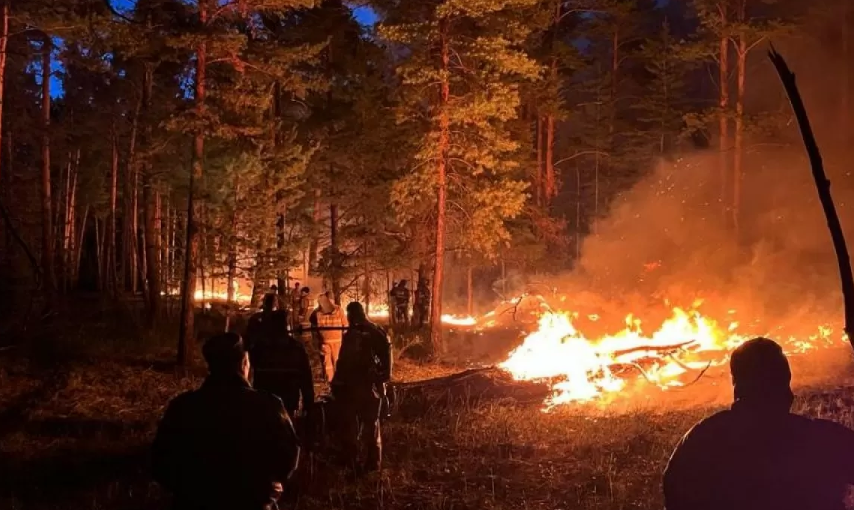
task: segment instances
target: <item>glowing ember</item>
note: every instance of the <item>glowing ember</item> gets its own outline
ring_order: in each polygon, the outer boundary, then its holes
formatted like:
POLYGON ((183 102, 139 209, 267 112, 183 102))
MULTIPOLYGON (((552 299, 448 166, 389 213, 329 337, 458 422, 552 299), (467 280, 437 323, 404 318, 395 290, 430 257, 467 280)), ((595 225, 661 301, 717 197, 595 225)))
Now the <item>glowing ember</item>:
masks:
POLYGON ((477 319, 473 317, 469 316, 458 316, 447 314, 443 314, 441 318, 442 322, 446 324, 458 326, 473 326, 477 324, 477 319))
MULTIPOLYGON (((606 394, 623 391, 629 384, 645 380, 663 389, 685 385, 684 376, 694 377, 708 367, 727 363, 729 352, 748 339, 760 335, 739 333, 737 321, 722 325, 696 311, 674 308, 672 315, 660 328, 649 336, 642 334, 640 321, 629 315, 626 319, 626 328, 615 334, 596 339, 588 339, 573 326, 574 314, 563 312, 546 312, 539 318, 538 329, 525 338, 523 344, 511 353, 499 366, 508 371, 518 380, 548 380, 554 392, 547 404, 551 406, 576 401, 592 400, 606 394)), ((833 332, 829 327, 820 327, 817 333, 805 339, 781 339, 779 335, 773 335, 790 355, 823 346, 835 345, 838 341, 830 338, 833 332)))
POLYGON ((389 309, 387 305, 376 305, 372 304, 370 307, 369 316, 372 318, 388 318, 390 314, 389 313, 389 309))

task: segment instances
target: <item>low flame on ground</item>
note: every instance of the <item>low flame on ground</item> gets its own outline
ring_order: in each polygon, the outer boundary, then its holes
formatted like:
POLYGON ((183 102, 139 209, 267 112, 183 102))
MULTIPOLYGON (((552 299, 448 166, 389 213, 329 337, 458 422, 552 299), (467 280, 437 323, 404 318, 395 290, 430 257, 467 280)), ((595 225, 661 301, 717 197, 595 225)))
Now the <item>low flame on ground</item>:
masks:
MULTIPOLYGON (((687 376, 694 378, 708 367, 726 364, 731 351, 746 340, 759 335, 739 333, 737 321, 722 324, 702 315, 697 309, 685 310, 674 307, 672 315, 658 330, 648 336, 642 332, 640 321, 631 315, 626 317, 626 328, 616 334, 590 340, 573 325, 573 313, 549 311, 540 316, 538 329, 526 337, 523 343, 499 366, 508 371, 518 380, 549 381, 554 392, 546 407, 577 401, 593 400, 607 394, 623 391, 628 385, 645 380, 663 389, 685 385, 687 376)), ((830 327, 821 326, 813 336, 803 339, 773 337, 781 342, 787 354, 795 354, 822 347, 839 344, 830 327)))

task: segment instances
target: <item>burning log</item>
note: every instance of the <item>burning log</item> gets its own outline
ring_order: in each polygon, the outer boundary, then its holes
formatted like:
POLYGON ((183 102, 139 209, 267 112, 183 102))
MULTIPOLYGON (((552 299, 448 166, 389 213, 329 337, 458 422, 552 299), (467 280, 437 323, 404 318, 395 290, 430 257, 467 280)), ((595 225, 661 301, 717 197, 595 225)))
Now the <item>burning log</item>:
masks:
POLYGON ((789 98, 801 132, 806 150, 810 159, 811 167, 817 190, 834 246, 838 264, 844 303, 844 311, 845 323, 844 330, 849 340, 854 348, 854 279, 849 254, 840 221, 834 205, 830 189, 830 182, 825 172, 819 148, 811 128, 808 116, 797 86, 794 73, 790 70, 784 59, 772 46, 769 52, 769 57, 775 67, 789 98))

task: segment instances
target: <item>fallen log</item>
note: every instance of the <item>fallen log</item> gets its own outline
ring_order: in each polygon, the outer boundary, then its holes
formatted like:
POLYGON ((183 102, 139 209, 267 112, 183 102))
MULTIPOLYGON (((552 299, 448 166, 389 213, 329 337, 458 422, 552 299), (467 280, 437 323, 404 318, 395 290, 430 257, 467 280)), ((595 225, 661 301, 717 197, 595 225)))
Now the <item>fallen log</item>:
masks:
POLYGON ((497 367, 490 367, 468 370, 454 375, 415 382, 392 384, 391 389, 394 395, 394 413, 410 417, 428 414, 438 408, 465 407, 498 401, 520 405, 539 405, 552 394, 549 383, 543 382, 515 381, 510 373, 497 367))

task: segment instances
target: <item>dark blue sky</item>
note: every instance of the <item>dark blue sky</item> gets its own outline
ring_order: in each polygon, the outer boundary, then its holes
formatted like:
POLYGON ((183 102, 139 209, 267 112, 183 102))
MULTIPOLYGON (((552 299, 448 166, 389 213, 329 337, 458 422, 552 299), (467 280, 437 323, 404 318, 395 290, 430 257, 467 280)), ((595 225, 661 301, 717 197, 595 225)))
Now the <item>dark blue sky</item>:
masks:
MULTIPOLYGON (((375 23, 377 19, 376 13, 371 9, 367 7, 357 7, 353 9, 356 19, 361 23, 369 26, 375 23)), ((130 9, 132 7, 136 0, 111 0, 113 6, 120 10, 130 9)))

